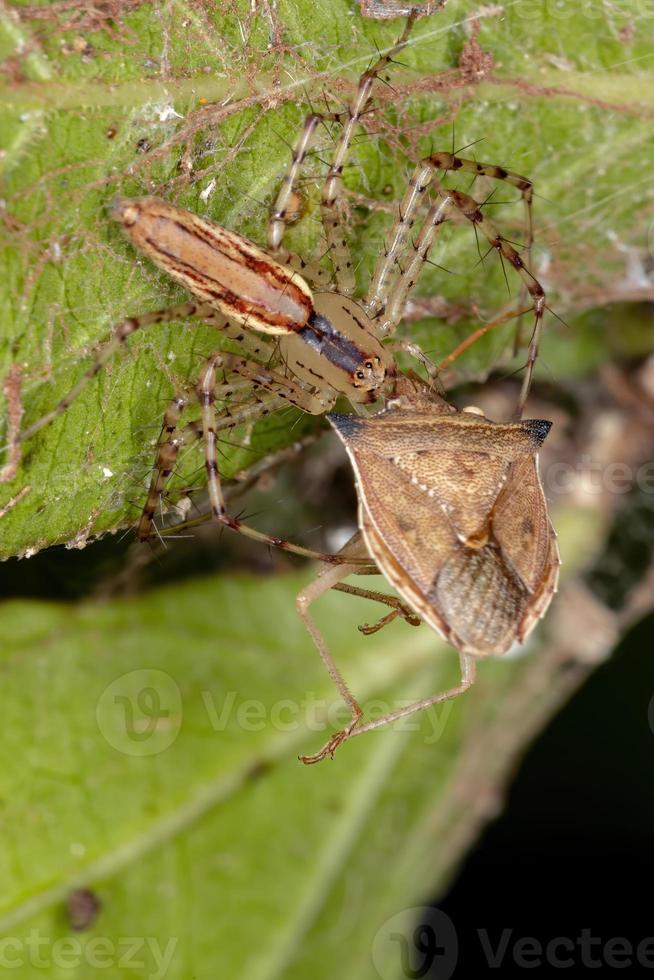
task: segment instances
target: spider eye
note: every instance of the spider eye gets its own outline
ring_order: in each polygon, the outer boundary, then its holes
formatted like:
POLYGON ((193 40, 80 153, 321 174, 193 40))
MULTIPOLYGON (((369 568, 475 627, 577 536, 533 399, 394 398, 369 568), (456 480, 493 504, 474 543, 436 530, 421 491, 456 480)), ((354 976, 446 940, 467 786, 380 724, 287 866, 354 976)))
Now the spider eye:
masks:
POLYGON ((371 370, 373 369, 373 365, 371 361, 367 361, 366 363, 365 361, 365 368, 369 370, 371 370))
POLYGON ((361 371, 357 371, 356 376, 359 379, 363 379, 364 377, 364 373, 361 371))

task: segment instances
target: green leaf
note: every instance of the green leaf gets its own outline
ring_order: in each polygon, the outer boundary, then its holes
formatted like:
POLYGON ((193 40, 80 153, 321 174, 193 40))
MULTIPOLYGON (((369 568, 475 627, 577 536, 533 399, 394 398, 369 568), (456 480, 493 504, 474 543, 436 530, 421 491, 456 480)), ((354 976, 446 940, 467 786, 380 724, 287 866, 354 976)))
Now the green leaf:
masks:
MULTIPOLYGON (((29 601, 4 602, 0 739, 0 793, 3 839, 0 873, 2 952, 17 976, 95 977, 101 956, 116 976, 130 937, 138 941, 139 976, 172 980, 217 976, 257 978, 367 978, 383 967, 372 946, 388 936, 387 919, 444 886, 461 852, 531 727, 539 725, 571 682, 568 660, 550 644, 528 657, 485 661, 477 684, 466 697, 346 744, 332 761, 305 768, 296 754, 317 749, 343 718, 333 688, 294 610, 293 595, 308 582, 308 574, 267 577, 221 576, 178 583, 140 597, 77 606, 29 601), (85 932, 72 935, 64 904, 71 890, 81 885, 92 889, 101 903, 99 915, 85 932), (160 973, 156 954, 173 956, 166 974, 160 973)), ((332 591, 315 605, 316 621, 368 716, 451 686, 457 679, 457 656, 425 626, 413 630, 398 621, 371 637, 361 637, 355 625, 374 614, 368 605, 332 591)), ((597 534, 597 518, 584 526, 578 514, 562 549, 568 570, 597 534)))
MULTIPOLYGON (((0 369, 19 364, 23 371, 24 426, 40 417, 69 389, 115 321, 183 298, 179 290, 129 248, 105 210, 116 195, 160 194, 263 242, 266 215, 310 100, 345 99, 373 55, 399 35, 399 22, 365 22, 346 0, 321 4, 282 0, 268 13, 253 14, 246 0, 230 6, 130 3, 122 13, 11 3, 0 18, 0 51, 5 58, 0 117, 3 217, 0 263, 0 369)), ((570 329, 548 316, 540 370, 545 377, 581 375, 616 350, 638 352, 651 342, 642 329, 625 340, 609 320, 573 317, 578 311, 652 293, 646 269, 651 160, 647 157, 654 106, 651 34, 635 0, 605 7, 527 1, 480 10, 473 2, 455 2, 416 26, 411 45, 391 72, 391 87, 378 84, 372 138, 357 141, 347 181, 350 192, 387 206, 401 197, 414 161, 434 147, 449 148, 454 124, 456 145, 483 140, 467 152, 531 176, 537 187, 535 268, 548 290, 554 310, 573 324, 570 329), (493 59, 493 73, 476 78, 468 57, 466 75, 457 66, 478 22, 478 45, 493 59)), ((142 501, 164 405, 174 391, 192 382, 200 360, 217 342, 209 327, 190 323, 153 327, 136 337, 63 417, 28 442, 17 478, 2 490, 0 508, 27 486, 26 495, 2 517, 1 556, 29 553, 54 542, 76 543, 134 520, 142 501)), ((457 274, 429 266, 416 293, 445 305, 449 320, 429 319, 404 329, 438 360, 485 318, 508 303, 503 273, 494 255, 480 265, 469 227, 448 230, 431 258, 457 274)), ((226 446, 222 467, 226 478, 290 439, 295 418, 284 413, 256 430, 251 446, 226 446)), ((388 212, 355 205, 351 233, 363 290, 390 219, 388 212)), ((505 356, 513 329, 511 325, 475 345, 460 363, 459 377, 482 377, 505 356)), ((308 214, 290 234, 291 245, 308 255, 319 241, 318 180, 307 185, 308 214)), ((521 207, 488 206, 509 238, 521 235, 521 207)), ((198 479, 200 452, 190 451, 180 466, 178 488, 198 479)), ((500 186, 494 199, 515 200, 516 193, 500 186)), ((331 137, 325 132, 319 158, 331 152, 331 137)), ((322 165, 314 159, 309 172, 317 177, 322 165)))

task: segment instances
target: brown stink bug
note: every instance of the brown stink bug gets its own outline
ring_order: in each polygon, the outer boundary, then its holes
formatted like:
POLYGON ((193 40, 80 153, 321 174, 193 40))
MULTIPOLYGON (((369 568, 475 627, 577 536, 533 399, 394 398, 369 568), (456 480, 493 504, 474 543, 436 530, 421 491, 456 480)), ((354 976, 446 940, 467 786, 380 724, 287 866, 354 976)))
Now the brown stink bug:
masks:
POLYGON ((343 578, 361 570, 360 564, 326 568, 300 596, 297 605, 325 664, 352 713, 352 722, 332 737, 317 755, 301 757, 304 762, 316 762, 331 754, 342 741, 463 693, 474 682, 476 657, 503 654, 517 642, 523 642, 547 608, 556 589, 560 561, 555 532, 552 527, 538 473, 537 453, 552 423, 535 419, 498 424, 471 410, 460 412, 413 374, 398 378, 395 397, 388 401, 385 409, 372 417, 335 414, 327 416, 345 446, 355 473, 359 504, 359 532, 343 551, 354 558, 371 557, 370 571, 382 573, 404 602, 390 602, 387 596, 339 584, 343 578), (308 605, 331 587, 386 602, 394 608, 381 624, 399 615, 413 623, 412 612, 433 627, 460 652, 461 684, 362 725, 362 710, 349 691, 307 611, 308 605))

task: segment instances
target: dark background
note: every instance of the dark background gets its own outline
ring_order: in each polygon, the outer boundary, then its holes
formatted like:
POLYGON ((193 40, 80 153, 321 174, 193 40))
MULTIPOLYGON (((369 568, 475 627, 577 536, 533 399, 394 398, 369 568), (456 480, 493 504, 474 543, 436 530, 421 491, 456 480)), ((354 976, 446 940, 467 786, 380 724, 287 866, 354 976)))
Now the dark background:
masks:
MULTIPOLYGON (((654 734, 649 722, 654 713, 649 704, 654 695, 654 615, 635 625, 609 661, 605 662, 555 718, 528 751, 508 791, 503 815, 489 826, 464 863, 448 894, 434 897, 434 905, 451 917, 458 935, 459 959, 455 976, 557 976, 611 969, 654 975, 654 917, 652 908, 654 800, 654 734), (557 966, 535 956, 531 967, 517 965, 512 954, 513 943, 522 938, 535 937, 543 946, 556 937, 567 937, 575 943, 574 952, 559 951, 557 955, 574 959, 574 966, 557 966), (606 942, 619 937, 627 939, 635 949, 642 940, 651 936, 650 968, 638 964, 635 955, 619 957, 626 965, 610 967, 602 951, 606 942), (512 930, 505 958, 497 969, 489 965, 477 932, 485 929, 493 948, 498 947, 504 930, 512 930), (585 961, 577 940, 584 928, 601 941, 590 946, 585 961)), ((439 977, 437 961, 427 976, 433 980, 439 977)))

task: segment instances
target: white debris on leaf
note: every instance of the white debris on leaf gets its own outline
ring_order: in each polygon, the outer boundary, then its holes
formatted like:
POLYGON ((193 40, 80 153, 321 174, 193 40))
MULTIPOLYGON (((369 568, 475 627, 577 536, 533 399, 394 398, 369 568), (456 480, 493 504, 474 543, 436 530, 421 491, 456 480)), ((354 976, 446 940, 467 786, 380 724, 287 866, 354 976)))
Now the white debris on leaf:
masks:
POLYGON ((176 111, 173 105, 168 102, 148 102, 143 107, 142 114, 144 119, 152 121, 163 122, 167 122, 176 118, 182 119, 184 117, 176 111))
POLYGON ((107 479, 108 479, 114 476, 114 474, 112 470, 105 466, 102 466, 101 468, 103 476, 107 479))
POLYGON ((173 504, 172 509, 181 520, 185 520, 191 510, 192 502, 190 496, 183 496, 179 501, 173 504))
POLYGON ((171 119, 176 118, 183 119, 182 115, 176 111, 172 105, 165 105, 157 109, 159 121, 164 122, 168 121, 171 119))
POLYGON ((200 192, 200 197, 205 204, 213 192, 215 188, 217 181, 214 177, 209 183, 206 188, 200 192))

